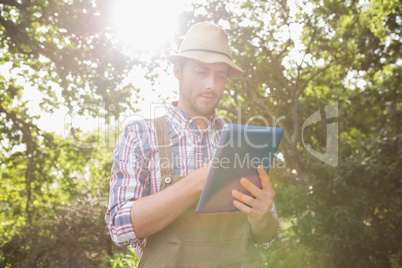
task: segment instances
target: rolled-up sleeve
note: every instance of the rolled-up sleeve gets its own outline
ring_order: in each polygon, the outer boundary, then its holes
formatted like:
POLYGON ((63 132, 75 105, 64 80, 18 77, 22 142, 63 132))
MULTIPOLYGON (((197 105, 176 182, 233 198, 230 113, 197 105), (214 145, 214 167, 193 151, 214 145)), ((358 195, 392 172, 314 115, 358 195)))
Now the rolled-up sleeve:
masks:
POLYGON ((110 180, 110 188, 108 208, 105 216, 105 220, 110 232, 111 237, 114 243, 120 246, 135 245, 142 242, 136 238, 131 220, 131 210, 132 206, 136 200, 147 195, 147 188, 149 177, 149 171, 147 159, 144 154, 144 144, 141 144, 141 136, 143 132, 141 124, 134 124, 127 126, 115 146, 113 154, 113 161, 110 180))

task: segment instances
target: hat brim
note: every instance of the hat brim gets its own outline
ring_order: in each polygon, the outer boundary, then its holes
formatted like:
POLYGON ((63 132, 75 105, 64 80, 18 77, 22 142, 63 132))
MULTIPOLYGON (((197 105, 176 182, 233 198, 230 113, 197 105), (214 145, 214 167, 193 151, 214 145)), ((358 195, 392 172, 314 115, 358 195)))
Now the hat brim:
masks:
POLYGON ((235 64, 233 63, 231 59, 223 55, 208 52, 200 51, 190 51, 186 52, 183 52, 179 54, 176 54, 167 56, 167 58, 170 62, 174 64, 179 62, 184 59, 192 59, 205 63, 209 64, 212 63, 225 63, 229 65, 230 69, 228 74, 228 78, 236 78, 241 77, 244 73, 244 71, 239 67, 235 64))

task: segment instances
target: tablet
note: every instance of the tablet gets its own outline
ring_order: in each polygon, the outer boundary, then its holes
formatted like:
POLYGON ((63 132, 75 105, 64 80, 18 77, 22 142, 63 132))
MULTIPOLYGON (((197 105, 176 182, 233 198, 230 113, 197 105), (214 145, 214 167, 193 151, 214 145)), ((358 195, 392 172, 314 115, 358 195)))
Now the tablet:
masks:
POLYGON ((244 187, 240 185, 240 179, 246 177, 257 186, 261 188, 261 183, 257 171, 257 167, 261 164, 268 173, 283 134, 283 128, 265 127, 247 125, 225 124, 222 131, 211 165, 207 178, 196 209, 196 213, 214 213, 235 211, 239 211, 233 204, 232 190, 235 189, 246 194, 251 195, 244 187))

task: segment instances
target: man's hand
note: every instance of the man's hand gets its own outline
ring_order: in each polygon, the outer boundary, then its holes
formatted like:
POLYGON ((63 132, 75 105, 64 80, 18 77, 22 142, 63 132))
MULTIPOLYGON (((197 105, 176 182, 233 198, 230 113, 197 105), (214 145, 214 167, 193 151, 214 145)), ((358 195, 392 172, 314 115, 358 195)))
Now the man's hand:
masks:
POLYGON ((133 205, 131 211, 131 220, 137 238, 143 238, 148 237, 165 228, 175 220, 187 209, 196 202, 198 201, 206 180, 210 166, 210 162, 203 167, 192 172, 177 182, 157 193, 138 199, 133 205))
MULTIPOLYGON (((271 206, 272 206, 275 194, 270 182, 270 178, 261 165, 257 169, 261 181, 262 189, 261 189, 245 178, 241 178, 240 182, 243 187, 252 194, 255 198, 242 193, 236 190, 232 190, 232 196, 236 199, 232 202, 238 209, 247 215, 249 223, 251 224, 253 236, 258 235, 261 233, 265 233, 264 229, 275 229, 273 233, 275 233, 277 229, 273 228, 279 225, 277 220, 270 211, 271 206), (272 224, 272 228, 268 227, 272 224)), ((267 230, 268 235, 261 235, 264 237, 269 237, 272 232, 267 230)))

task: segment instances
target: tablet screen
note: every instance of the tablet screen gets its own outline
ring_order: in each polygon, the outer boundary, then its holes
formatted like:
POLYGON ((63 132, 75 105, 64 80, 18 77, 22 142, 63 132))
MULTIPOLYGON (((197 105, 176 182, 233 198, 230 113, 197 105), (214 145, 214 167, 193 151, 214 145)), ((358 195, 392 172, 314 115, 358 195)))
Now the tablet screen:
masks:
POLYGON ((236 211, 238 210, 233 204, 234 199, 231 194, 232 190, 236 189, 246 194, 250 194, 240 184, 240 180, 243 176, 247 178, 256 185, 261 188, 261 183, 257 171, 257 167, 261 164, 268 173, 273 161, 283 133, 283 128, 265 127, 246 125, 227 124, 223 127, 215 155, 211 161, 211 165, 196 211, 198 213, 212 213, 236 211))

